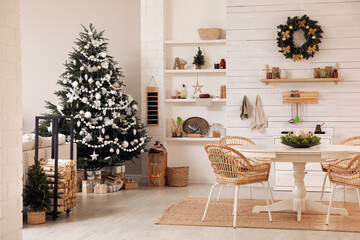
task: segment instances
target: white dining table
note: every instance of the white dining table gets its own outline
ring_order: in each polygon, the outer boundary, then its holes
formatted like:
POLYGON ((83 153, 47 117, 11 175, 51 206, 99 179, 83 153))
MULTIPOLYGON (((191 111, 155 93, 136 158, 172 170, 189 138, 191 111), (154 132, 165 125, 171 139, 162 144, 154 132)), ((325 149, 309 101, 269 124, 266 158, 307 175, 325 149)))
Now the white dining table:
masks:
MULTIPOLYGON (((328 206, 316 201, 305 199, 306 195, 306 189, 304 184, 305 168, 306 163, 311 162, 318 162, 319 164, 329 158, 348 158, 360 153, 360 146, 332 145, 328 145, 322 144, 308 148, 294 148, 284 145, 277 145, 274 144, 270 145, 261 145, 239 146, 233 147, 247 157, 260 157, 269 158, 274 162, 290 162, 293 164, 294 176, 294 180, 293 195, 292 199, 284 200, 275 203, 269 206, 271 211, 293 211, 297 212, 297 221, 301 221, 301 214, 305 211, 309 211, 327 214, 328 206)), ((349 215, 348 211, 344 208, 331 208, 331 214, 349 215)), ((260 212, 267 211, 267 206, 255 206, 252 212, 260 212)))

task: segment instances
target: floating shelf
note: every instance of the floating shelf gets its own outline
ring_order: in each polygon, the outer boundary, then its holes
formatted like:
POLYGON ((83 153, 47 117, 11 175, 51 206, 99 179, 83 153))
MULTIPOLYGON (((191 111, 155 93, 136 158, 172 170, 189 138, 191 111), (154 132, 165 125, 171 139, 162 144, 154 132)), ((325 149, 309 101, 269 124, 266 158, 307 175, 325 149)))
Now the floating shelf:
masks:
MULTIPOLYGON (((196 103, 196 99, 165 99, 165 103, 196 103)), ((222 99, 216 98, 215 99, 211 99, 212 102, 217 103, 226 103, 226 99, 222 99)))
POLYGON ((193 74, 212 73, 226 73, 226 69, 193 69, 177 70, 173 70, 167 69, 169 70, 164 70, 164 73, 171 74, 193 74))
POLYGON ((226 39, 219 39, 217 40, 192 40, 194 41, 188 40, 181 41, 175 40, 165 40, 164 43, 166 45, 185 45, 202 44, 226 44, 226 39))
POLYGON ((205 137, 201 138, 194 138, 184 137, 178 138, 166 137, 166 141, 170 141, 183 142, 218 142, 220 138, 209 138, 205 137))
POLYGON ((341 81, 345 81, 344 80, 343 78, 297 78, 291 79, 285 78, 287 79, 262 79, 259 81, 266 83, 266 86, 268 83, 279 82, 277 83, 286 82, 335 82, 335 84, 336 84, 341 81))
POLYGON ((318 104, 318 92, 295 92, 297 93, 291 92, 283 92, 283 104, 318 104), (292 95, 296 95, 294 96, 292 98, 292 95))

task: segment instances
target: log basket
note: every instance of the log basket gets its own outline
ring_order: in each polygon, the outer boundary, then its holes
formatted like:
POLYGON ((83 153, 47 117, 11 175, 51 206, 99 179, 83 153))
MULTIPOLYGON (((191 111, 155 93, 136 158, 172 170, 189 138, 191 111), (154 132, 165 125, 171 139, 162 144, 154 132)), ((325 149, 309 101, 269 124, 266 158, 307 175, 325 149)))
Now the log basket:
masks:
POLYGON ((183 167, 168 167, 167 170, 167 184, 168 186, 177 187, 183 187, 188 185, 189 166, 185 166, 183 167))

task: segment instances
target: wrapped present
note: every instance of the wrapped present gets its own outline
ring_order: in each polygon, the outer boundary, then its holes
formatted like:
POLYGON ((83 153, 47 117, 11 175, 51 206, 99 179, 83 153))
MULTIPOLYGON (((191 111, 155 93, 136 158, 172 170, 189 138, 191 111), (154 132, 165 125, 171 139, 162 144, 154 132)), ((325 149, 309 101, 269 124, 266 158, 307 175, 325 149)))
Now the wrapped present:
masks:
POLYGON ((82 192, 85 193, 93 193, 94 190, 93 185, 90 180, 83 180, 82 183, 82 192))
POLYGON ((97 194, 106 194, 108 192, 108 188, 107 184, 96 184, 94 187, 94 193, 97 194))

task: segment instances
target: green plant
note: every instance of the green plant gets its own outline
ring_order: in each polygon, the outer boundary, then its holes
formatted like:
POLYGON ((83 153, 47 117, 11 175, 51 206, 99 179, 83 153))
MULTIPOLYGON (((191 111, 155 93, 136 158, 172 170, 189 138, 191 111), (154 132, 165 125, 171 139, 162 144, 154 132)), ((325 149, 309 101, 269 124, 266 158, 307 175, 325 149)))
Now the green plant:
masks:
POLYGON ((201 50, 199 46, 198 49, 197 53, 194 57, 193 64, 198 65, 196 66, 201 66, 205 64, 204 55, 203 55, 201 50))
POLYGON ((182 121, 183 121, 181 117, 177 117, 177 122, 180 127, 182 123, 182 121))
POLYGON ((46 182, 47 177, 44 172, 40 164, 36 157, 34 157, 35 163, 30 169, 30 170, 27 174, 29 178, 29 184, 25 186, 25 190, 24 205, 29 206, 31 210, 36 211, 43 211, 49 208, 50 204, 50 200, 48 196, 49 188, 46 182))

